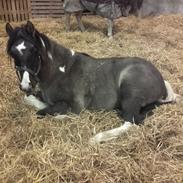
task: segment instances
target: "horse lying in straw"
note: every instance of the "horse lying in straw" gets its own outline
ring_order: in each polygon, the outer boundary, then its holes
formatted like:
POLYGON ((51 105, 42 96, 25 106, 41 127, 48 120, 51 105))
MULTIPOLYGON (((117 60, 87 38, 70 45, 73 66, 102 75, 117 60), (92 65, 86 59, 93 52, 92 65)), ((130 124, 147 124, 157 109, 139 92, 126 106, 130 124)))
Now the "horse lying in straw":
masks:
POLYGON ((84 26, 81 21, 82 13, 85 9, 89 11, 94 12, 102 17, 107 18, 108 26, 108 36, 111 37, 113 33, 113 24, 114 20, 120 17, 122 17, 130 15, 134 15, 140 17, 144 17, 152 15, 170 14, 173 13, 173 14, 178 13, 183 13, 183 0, 65 0, 64 3, 64 7, 66 18, 66 27, 67 31, 70 30, 70 17, 73 12, 76 16, 77 20, 80 30, 83 31, 85 30, 84 26))
POLYGON ((13 28, 8 22, 6 26, 6 30, 9 36, 7 47, 7 53, 14 59, 16 71, 20 81, 20 89, 26 92, 28 95, 25 100, 41 110, 36 113, 43 116, 47 114, 54 115, 58 114, 65 115, 69 112, 79 114, 83 109, 94 110, 117 110, 125 122, 121 127, 100 133, 91 138, 91 142, 98 143, 102 141, 106 141, 117 137, 122 133, 126 131, 134 124, 141 124, 146 116, 147 109, 152 107, 157 103, 161 104, 175 102, 178 100, 179 96, 173 92, 172 88, 168 82, 164 80, 159 71, 149 62, 141 58, 134 57, 116 58, 118 57, 97 59, 86 54, 70 50, 50 39, 45 35, 37 31, 29 20, 25 26, 13 28), (39 92, 35 93, 37 86, 39 87, 39 92))

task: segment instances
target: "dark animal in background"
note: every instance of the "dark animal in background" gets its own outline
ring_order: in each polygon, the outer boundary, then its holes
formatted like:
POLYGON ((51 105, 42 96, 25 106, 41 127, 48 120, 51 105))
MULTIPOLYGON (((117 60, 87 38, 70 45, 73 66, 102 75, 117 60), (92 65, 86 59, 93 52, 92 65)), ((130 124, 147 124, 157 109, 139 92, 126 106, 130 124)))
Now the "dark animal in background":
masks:
POLYGON ((82 14, 84 10, 89 10, 87 11, 93 12, 102 17, 107 18, 108 26, 108 32, 107 34, 109 37, 112 36, 113 22, 113 20, 118 18, 122 16, 128 16, 129 14, 133 14, 138 15, 138 12, 142 4, 142 0, 65 0, 64 3, 64 7, 66 18, 66 27, 67 31, 70 30, 70 18, 71 14, 75 14, 75 15, 77 19, 80 30, 83 31, 85 30, 84 26, 81 20, 82 14))
POLYGON ((140 17, 153 16, 165 14, 182 14, 183 12, 183 0, 143 0, 143 3, 141 7, 139 12, 138 12, 140 17))
POLYGON ((110 38, 113 34, 113 24, 114 20, 120 17, 125 17, 130 15, 134 15, 138 17, 144 17, 153 15, 170 14, 183 13, 183 0, 65 0, 64 2, 64 6, 66 18, 66 29, 70 31, 70 17, 73 12, 76 16, 80 30, 83 31, 85 30, 84 26, 81 20, 82 14, 84 10, 88 10, 89 11, 94 12, 98 15, 103 16, 101 17, 107 18, 108 26, 108 32, 107 34, 110 38))
POLYGON ((84 53, 76 52, 66 48, 50 39, 45 35, 37 31, 29 20, 25 26, 13 28, 8 22, 6 26, 6 30, 9 36, 7 47, 7 52, 14 60, 15 68, 20 80, 20 89, 30 94, 25 100, 40 109, 36 114, 45 116, 47 114, 53 115, 57 114, 64 115, 70 112, 78 114, 84 109, 93 110, 117 110, 125 122, 122 126, 108 131, 102 132, 91 138, 91 142, 100 143, 98 142, 109 140, 117 137, 122 133, 126 131, 134 124, 141 124, 146 116, 146 109, 153 107, 155 103, 164 104, 162 103, 176 102, 180 96, 174 93, 169 83, 165 81, 159 71, 149 62, 141 58, 132 57, 120 58, 115 57, 111 58, 105 58, 97 59, 84 53), (36 86, 39 88, 39 93, 33 94, 36 86))

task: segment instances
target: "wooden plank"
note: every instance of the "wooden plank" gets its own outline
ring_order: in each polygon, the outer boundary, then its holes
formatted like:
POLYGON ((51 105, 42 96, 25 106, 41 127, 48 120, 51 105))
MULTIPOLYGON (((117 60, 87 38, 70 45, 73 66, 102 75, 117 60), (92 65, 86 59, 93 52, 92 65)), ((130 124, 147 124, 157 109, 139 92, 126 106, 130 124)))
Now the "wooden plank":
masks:
POLYGON ((33 18, 32 17, 31 8, 31 1, 29 0, 27 0, 28 13, 29 19, 33 18))
POLYGON ((61 0, 31 0, 31 4, 33 2, 61 2, 61 0))
POLYGON ((60 10, 61 8, 57 6, 39 6, 32 8, 35 10, 53 10, 51 9, 56 10, 60 10))
MULTIPOLYGON (((32 14, 38 13, 41 14, 45 14, 43 13, 49 14, 50 12, 50 10, 32 10, 32 14)), ((64 11, 60 10, 54 10, 54 13, 58 13, 56 14, 61 13, 64 11)))
MULTIPOLYGON (((33 2, 32 1, 31 6, 49 6, 50 4, 50 2, 33 2)), ((52 3, 52 6, 63 6, 63 3, 59 2, 54 2, 56 3, 52 3)))
POLYGON ((0 2, 0 19, 4 21, 4 17, 3 10, 2 0, 0 2))
POLYGON ((7 11, 8 17, 8 21, 12 21, 11 11, 11 7, 10 0, 8 0, 6 1, 7 11))
POLYGON ((21 19, 20 17, 20 21, 23 21, 24 19, 24 13, 22 12, 23 8, 23 0, 19 0, 20 6, 20 11, 19 11, 21 19))
POLYGON ((15 1, 16 15, 16 21, 20 21, 20 12, 19 14, 20 9, 19 0, 13 0, 15 1))
POLYGON ((8 10, 6 0, 2 0, 3 2, 4 11, 5 21, 9 21, 7 10, 8 10))
POLYGON ((23 0, 23 3, 25 14, 24 13, 25 19, 23 20, 28 20, 28 11, 27 4, 27 0, 23 0))
POLYGON ((16 21, 16 14, 15 1, 13 0, 11 0, 12 9, 13 21, 16 21))
POLYGON ((56 15, 58 14, 56 14, 51 16, 48 14, 49 15, 43 14, 45 15, 40 15, 34 14, 36 15, 32 15, 32 18, 60 18, 64 16, 61 14, 56 15))

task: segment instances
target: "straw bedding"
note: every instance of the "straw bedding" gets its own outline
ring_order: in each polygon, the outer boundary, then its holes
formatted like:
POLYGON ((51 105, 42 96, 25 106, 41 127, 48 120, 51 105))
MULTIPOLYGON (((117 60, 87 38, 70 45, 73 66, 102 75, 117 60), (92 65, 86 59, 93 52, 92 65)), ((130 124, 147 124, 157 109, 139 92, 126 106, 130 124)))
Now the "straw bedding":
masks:
MULTIPOLYGON (((35 109, 24 104, 23 99, 24 94, 18 89, 18 81, 14 72, 13 65, 9 60, 5 51, 7 39, 4 28, 5 24, 1 22, 0 25, 0 182, 14 183, 37 182, 42 183, 48 182, 52 183, 56 182, 75 183, 75 182, 86 183, 183 183, 183 104, 173 104, 164 105, 154 110, 154 115, 146 119, 144 125, 139 127, 135 127, 119 138, 97 146, 90 146, 88 143, 89 138, 94 134, 101 131, 117 127, 121 124, 122 120, 118 117, 114 111, 109 112, 99 111, 94 112, 88 111, 84 111, 78 116, 71 114, 69 118, 62 120, 57 120, 49 116, 38 120, 35 114, 35 109)), ((146 58, 155 64, 166 80, 170 82, 177 93, 183 95, 183 16, 176 15, 170 15, 144 19, 137 19, 133 17, 123 18, 116 21, 116 33, 113 39, 108 39, 105 35, 106 28, 104 19, 97 17, 84 17, 83 19, 85 24, 88 29, 83 33, 77 31, 76 25, 75 21, 72 21, 72 27, 75 31, 68 33, 64 31, 64 19, 50 20, 35 20, 33 21, 38 29, 46 34, 51 38, 74 50, 85 52, 96 57, 121 56, 137 56, 146 58)))

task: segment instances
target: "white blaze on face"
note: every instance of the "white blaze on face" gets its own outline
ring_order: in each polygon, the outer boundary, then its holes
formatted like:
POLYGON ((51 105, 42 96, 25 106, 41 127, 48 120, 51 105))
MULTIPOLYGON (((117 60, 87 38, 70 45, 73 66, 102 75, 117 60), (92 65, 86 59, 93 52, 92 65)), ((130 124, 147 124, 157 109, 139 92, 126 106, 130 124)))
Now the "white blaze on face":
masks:
POLYGON ((24 90, 28 90, 30 87, 30 81, 29 74, 26 70, 23 74, 22 80, 20 86, 21 84, 21 88, 24 90))
POLYGON ((16 48, 19 52, 22 56, 23 54, 22 50, 24 50, 26 49, 24 42, 23 40, 23 42, 16 46, 16 48))

